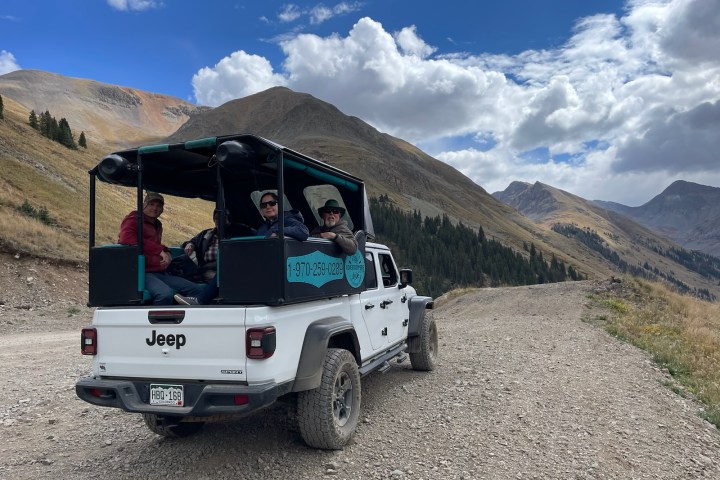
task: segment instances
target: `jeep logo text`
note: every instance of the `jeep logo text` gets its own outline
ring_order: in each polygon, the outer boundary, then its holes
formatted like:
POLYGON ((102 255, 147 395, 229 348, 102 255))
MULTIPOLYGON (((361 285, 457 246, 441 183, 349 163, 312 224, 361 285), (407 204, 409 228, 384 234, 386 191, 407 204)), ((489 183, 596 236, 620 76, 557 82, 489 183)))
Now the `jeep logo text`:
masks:
POLYGON ((154 331, 153 329, 151 338, 146 338, 146 343, 150 346, 156 345, 161 346, 165 345, 170 346, 175 346, 176 349, 179 349, 186 344, 186 339, 185 335, 181 334, 173 335, 175 334, 170 334, 166 335, 162 334, 157 334, 155 329, 154 331))

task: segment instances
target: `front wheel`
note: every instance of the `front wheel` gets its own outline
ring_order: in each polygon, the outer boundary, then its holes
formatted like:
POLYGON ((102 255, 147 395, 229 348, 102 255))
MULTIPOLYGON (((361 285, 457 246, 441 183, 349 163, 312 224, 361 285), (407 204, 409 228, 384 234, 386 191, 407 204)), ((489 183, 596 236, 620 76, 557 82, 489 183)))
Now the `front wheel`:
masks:
POLYGON ((414 370, 423 371, 433 371, 436 365, 438 349, 438 336, 436 322, 431 314, 424 314, 421 325, 419 335, 408 339, 408 350, 412 367, 414 370))
POLYGON ((180 422, 179 417, 174 417, 162 416, 154 414, 143 414, 143 418, 147 427, 153 432, 159 435, 172 438, 182 437, 186 437, 194 434, 201 430, 204 424, 202 421, 196 422, 180 422))
POLYGON ((357 364, 352 354, 345 349, 328 349, 324 361, 320 387, 315 389, 298 393, 297 415, 298 425, 302 437, 309 446, 324 449, 341 449, 349 441, 355 430, 359 421, 361 402, 361 382, 357 364))

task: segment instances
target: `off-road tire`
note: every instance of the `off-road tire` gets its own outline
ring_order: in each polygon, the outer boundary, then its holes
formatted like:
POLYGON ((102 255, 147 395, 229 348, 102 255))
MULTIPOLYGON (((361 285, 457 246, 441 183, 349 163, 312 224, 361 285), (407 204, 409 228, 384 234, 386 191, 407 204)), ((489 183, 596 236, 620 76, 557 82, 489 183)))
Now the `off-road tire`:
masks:
POLYGON ((204 422, 180 422, 177 418, 161 416, 154 414, 143 414, 143 418, 147 427, 153 432, 159 435, 171 438, 187 437, 196 433, 204 427, 204 422))
POLYGON ((438 336, 436 323, 431 313, 425 313, 421 322, 419 335, 414 337, 408 338, 408 349, 411 365, 414 370, 423 371, 433 371, 436 365, 438 350, 438 336))
POLYGON ((354 432, 359 421, 361 402, 361 382, 357 364, 352 354, 345 349, 328 349, 324 360, 321 383, 318 388, 298 393, 297 417, 300 434, 307 445, 315 448, 336 450, 341 449, 347 444, 354 432))

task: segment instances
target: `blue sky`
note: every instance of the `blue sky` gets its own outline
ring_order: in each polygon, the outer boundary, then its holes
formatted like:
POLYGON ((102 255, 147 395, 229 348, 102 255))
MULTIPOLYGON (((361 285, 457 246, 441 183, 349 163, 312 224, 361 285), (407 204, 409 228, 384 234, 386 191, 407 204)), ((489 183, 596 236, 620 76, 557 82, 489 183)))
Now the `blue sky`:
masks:
POLYGON ((504 189, 511 180, 546 183, 590 199, 614 200, 634 206, 646 202, 677 178, 720 187, 717 150, 720 145, 720 2, 716 0, 547 0, 462 1, 380 0, 319 2, 186 0, 96 0, 80 2, 41 0, 4 0, 0 6, 0 75, 18 69, 35 69, 175 96, 195 103, 213 106, 279 85, 316 96, 386 132, 409 141, 455 167, 491 192, 504 189))

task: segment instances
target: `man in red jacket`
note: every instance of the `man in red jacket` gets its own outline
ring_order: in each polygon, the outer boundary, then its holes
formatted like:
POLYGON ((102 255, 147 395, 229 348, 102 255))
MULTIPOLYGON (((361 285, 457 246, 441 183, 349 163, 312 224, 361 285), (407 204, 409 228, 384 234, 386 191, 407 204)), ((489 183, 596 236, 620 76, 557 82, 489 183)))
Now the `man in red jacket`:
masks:
MULTIPOLYGON (((159 219, 164 209, 164 198, 159 193, 147 192, 143 205, 143 251, 145 258, 145 287, 152 297, 154 305, 173 304, 173 295, 177 292, 187 296, 196 296, 202 291, 203 287, 183 278, 167 274, 166 270, 172 258, 169 249, 162 244, 162 224, 159 219)), ((137 245, 137 211, 131 211, 122 221, 119 234, 118 243, 128 245, 137 245)))

